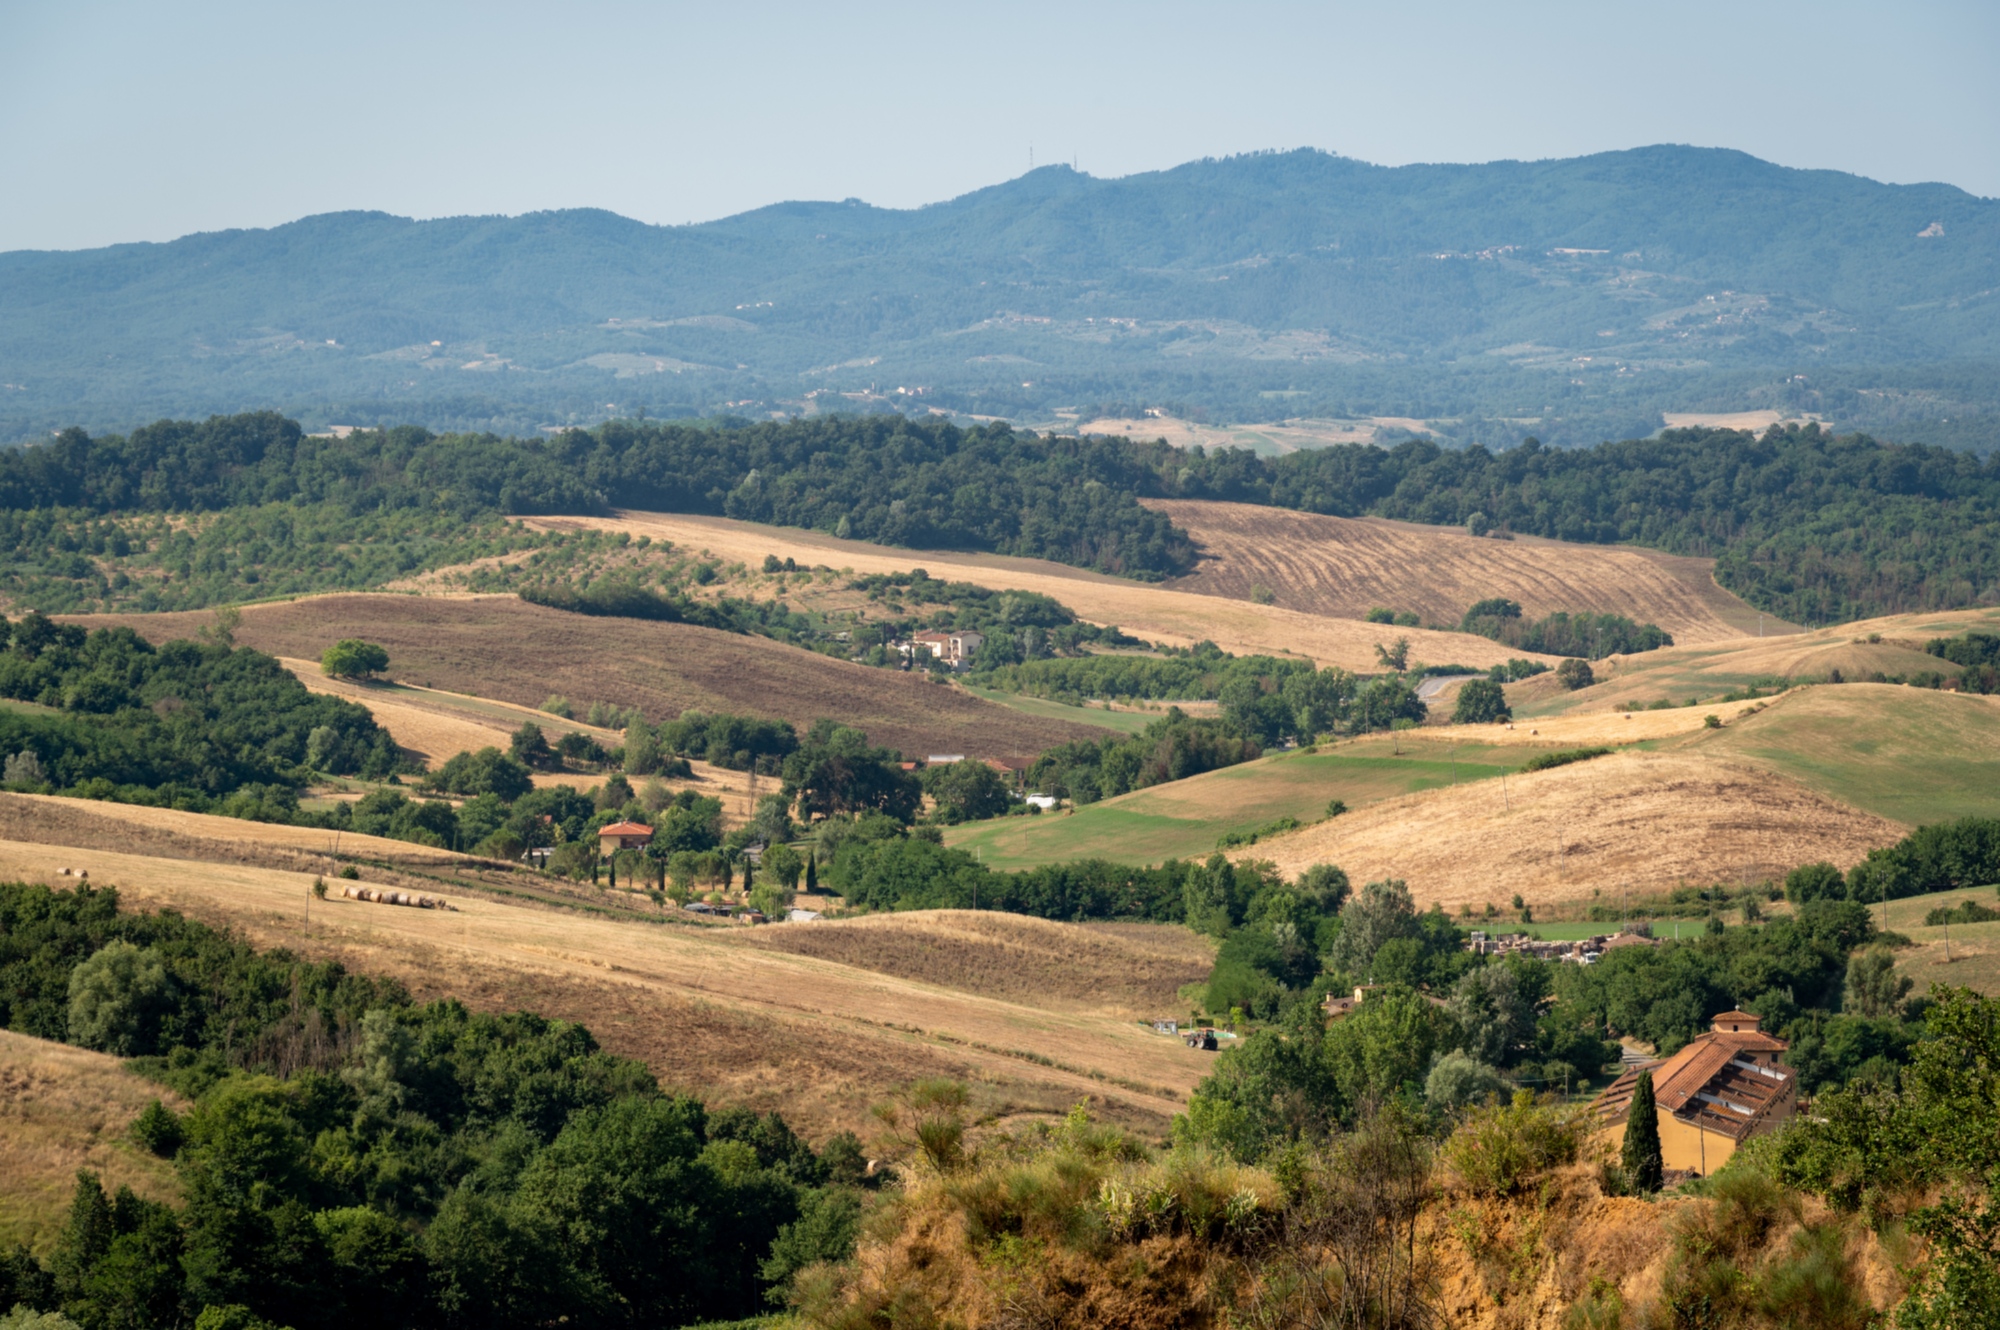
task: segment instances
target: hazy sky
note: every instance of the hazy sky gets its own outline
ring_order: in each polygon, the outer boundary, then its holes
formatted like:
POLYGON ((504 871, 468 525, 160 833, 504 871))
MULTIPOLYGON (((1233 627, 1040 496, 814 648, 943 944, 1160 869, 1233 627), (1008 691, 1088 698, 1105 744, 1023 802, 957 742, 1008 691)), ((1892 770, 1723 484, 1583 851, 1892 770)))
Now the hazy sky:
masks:
POLYGON ((1485 3, 802 4, 478 3, 112 3, 0 0, 0 249, 87 247, 366 207, 419 217, 595 205, 652 222, 703 220, 786 199, 857 197, 895 207, 939 200, 1019 174, 1030 161, 1074 160, 1092 175, 1122 175, 1235 151, 1313 146, 1380 163, 1564 156, 1665 141, 1736 147, 1790 166, 1837 168, 1895 182, 1941 180, 2000 197, 2000 5, 1988 0, 1485 3))

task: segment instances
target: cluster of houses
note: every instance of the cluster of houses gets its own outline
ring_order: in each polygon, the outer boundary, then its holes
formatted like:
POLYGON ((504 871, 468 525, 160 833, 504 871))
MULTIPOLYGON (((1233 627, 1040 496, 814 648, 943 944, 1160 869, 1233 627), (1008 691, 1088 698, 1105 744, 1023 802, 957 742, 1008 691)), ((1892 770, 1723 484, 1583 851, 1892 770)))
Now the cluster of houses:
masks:
POLYGON ((1567 941, 1545 941, 1523 933, 1492 934, 1472 930, 1465 945, 1465 950, 1482 955, 1517 955, 1544 960, 1587 965, 1596 963, 1609 951, 1624 947, 1657 945, 1657 940, 1641 933, 1621 930, 1617 933, 1567 941))

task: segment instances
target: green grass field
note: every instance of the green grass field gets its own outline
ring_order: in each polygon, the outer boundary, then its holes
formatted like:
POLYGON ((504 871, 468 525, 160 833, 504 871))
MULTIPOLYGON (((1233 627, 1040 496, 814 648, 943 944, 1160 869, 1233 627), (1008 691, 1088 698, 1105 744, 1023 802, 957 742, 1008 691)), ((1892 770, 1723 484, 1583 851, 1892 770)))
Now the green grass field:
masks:
POLYGON ((2000 704, 1975 696, 1890 685, 1854 684, 1811 688, 1758 715, 1735 720, 1724 730, 1702 733, 1687 745, 1764 765, 1845 803, 1909 825, 1943 822, 1970 815, 2000 816, 2000 704))
POLYGON ((990 689, 965 686, 963 690, 975 696, 1033 716, 1098 727, 1126 734, 1136 734, 1163 716, 1129 711, 1108 711, 1101 708, 1089 708, 1066 705, 1058 702, 990 689))
MULTIPOLYGON (((1928 927, 1921 922, 1931 909, 1954 906, 1968 898, 1990 909, 2000 909, 2000 891, 1988 885, 1887 902, 1887 927, 1910 938, 1916 947, 1897 950, 1898 968, 1915 981, 1913 995, 1925 995, 1934 983, 1966 987, 1990 996, 2000 996, 2000 921, 1928 927)), ((1884 913, 1880 905, 1874 911, 1878 924, 1884 913)))
POLYGON ((1011 870, 1077 858, 1101 858, 1129 864, 1152 864, 1168 858, 1207 857, 1226 833, 1249 831, 1285 816, 1309 823, 1323 818, 1328 801, 1339 798, 1352 809, 1390 797, 1497 775, 1517 768, 1523 752, 1468 742, 1454 750, 1434 743, 1399 745, 1389 737, 1369 737, 1310 752, 1280 753, 1235 767, 1139 791, 1069 812, 968 824, 946 832, 946 843, 977 852, 990 867, 1011 870))

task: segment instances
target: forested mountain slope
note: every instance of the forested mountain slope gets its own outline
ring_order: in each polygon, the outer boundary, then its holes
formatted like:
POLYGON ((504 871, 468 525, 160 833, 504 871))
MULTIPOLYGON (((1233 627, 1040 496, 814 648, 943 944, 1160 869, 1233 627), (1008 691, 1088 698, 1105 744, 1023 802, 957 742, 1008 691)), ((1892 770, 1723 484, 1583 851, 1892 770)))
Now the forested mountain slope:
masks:
POLYGON ((1055 166, 931 207, 901 211, 844 203, 787 203, 697 226, 655 227, 594 210, 417 221, 363 212, 86 252, 0 254, 0 438, 73 423, 127 425, 150 415, 276 405, 351 422, 536 425, 626 412, 683 413, 737 405, 822 407, 921 386, 923 403, 1030 419, 1059 405, 1169 399, 1239 418, 1340 411, 1457 419, 1461 435, 1499 440, 1524 416, 1566 443, 1657 426, 1660 409, 1717 409, 1750 401, 1868 424, 1989 410, 2000 339, 2000 205, 1943 185, 1890 186, 1835 172, 1790 170, 1731 151, 1662 146, 1568 160, 1385 168, 1314 151, 1234 157, 1107 181, 1055 166))

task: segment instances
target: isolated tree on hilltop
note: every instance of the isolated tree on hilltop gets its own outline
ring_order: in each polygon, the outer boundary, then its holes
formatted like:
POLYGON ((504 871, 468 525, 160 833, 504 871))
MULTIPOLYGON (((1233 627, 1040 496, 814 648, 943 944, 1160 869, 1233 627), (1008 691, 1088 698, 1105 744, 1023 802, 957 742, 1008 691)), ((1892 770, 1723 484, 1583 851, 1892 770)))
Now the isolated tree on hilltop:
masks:
POLYGON ((1663 1160, 1652 1074, 1647 1070, 1639 1076, 1629 1108, 1621 1155, 1622 1167, 1634 1189, 1643 1193, 1657 1192, 1663 1184, 1663 1160))

